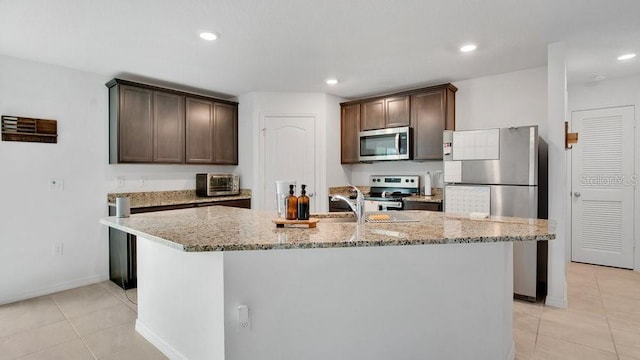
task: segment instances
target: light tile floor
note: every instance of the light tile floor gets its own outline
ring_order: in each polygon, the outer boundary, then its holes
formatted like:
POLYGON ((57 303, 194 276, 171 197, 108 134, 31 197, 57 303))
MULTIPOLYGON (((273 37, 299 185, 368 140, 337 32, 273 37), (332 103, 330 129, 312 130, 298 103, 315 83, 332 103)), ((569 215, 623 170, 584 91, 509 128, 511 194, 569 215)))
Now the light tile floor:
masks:
MULTIPOLYGON (((514 338, 516 345, 516 359, 557 360, 588 360, 595 359, 640 360, 640 273, 626 270, 574 263, 569 263, 567 274, 569 308, 559 309, 514 300, 514 338)), ((114 359, 126 360, 167 359, 134 330, 137 307, 126 296, 136 301, 136 290, 124 291, 114 284, 108 281, 6 305, 0 306, 0 360, 10 359, 47 360, 53 359, 76 360, 114 359)))
POLYGON ((122 360, 128 359, 145 360, 165 359, 167 358, 134 330, 137 315, 136 296, 136 289, 126 291, 109 281, 101 283, 82 287, 36 298, 0 306, 0 360, 10 359, 33 360, 93 360, 97 359, 122 360))
POLYGON ((601 359, 624 360, 640 360, 640 273, 627 270, 576 263, 569 263, 567 270, 568 298, 568 309, 560 309, 518 301, 514 301, 514 340, 516 344, 516 359, 521 360, 535 359, 540 360, 597 360, 601 359))

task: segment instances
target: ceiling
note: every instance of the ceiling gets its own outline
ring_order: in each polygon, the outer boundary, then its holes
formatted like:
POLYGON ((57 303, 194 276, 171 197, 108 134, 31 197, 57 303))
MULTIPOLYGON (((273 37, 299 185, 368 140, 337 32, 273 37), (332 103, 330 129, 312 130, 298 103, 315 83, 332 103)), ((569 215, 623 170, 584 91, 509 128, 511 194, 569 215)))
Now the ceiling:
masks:
POLYGON ((567 67, 570 82, 592 82, 595 75, 606 75, 608 79, 640 74, 640 57, 624 62, 616 61, 617 56, 629 52, 640 53, 640 1, 636 0, 331 0, 121 0, 99 1, 75 0, 0 0, 0 54, 59 65, 104 75, 164 81, 229 96, 258 91, 324 92, 347 98, 356 98, 374 94, 519 70, 547 65, 547 44, 563 41, 567 47, 567 67), (218 32, 222 36, 214 42, 206 42, 197 36, 203 30, 218 32), (459 45, 476 42, 478 49, 472 53, 459 53, 459 45), (331 87, 323 82, 330 77, 338 78, 340 83, 331 87))

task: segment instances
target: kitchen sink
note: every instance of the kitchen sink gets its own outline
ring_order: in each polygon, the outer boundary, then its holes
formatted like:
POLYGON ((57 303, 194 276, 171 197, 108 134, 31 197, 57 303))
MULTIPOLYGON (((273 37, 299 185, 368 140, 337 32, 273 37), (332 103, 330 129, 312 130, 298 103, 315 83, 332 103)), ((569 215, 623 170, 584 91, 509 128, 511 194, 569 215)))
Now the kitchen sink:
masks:
MULTIPOLYGON (((396 211, 391 211, 387 212, 366 212, 366 223, 391 223, 414 222, 418 221, 404 214, 399 213, 396 211)), ((348 217, 340 216, 332 217, 330 214, 326 215, 325 214, 317 216, 321 223, 356 223, 356 217, 348 217)))

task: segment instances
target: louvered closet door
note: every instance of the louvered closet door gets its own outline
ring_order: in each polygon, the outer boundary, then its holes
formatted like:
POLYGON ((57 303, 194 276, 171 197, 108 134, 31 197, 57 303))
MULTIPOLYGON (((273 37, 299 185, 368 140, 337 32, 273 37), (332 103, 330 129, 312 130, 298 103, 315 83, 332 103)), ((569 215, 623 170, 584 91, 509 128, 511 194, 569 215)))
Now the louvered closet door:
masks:
POLYGON ((634 228, 634 195, 636 178, 634 174, 634 106, 572 112, 572 131, 579 131, 579 141, 572 150, 572 261, 628 268, 633 268, 634 228))

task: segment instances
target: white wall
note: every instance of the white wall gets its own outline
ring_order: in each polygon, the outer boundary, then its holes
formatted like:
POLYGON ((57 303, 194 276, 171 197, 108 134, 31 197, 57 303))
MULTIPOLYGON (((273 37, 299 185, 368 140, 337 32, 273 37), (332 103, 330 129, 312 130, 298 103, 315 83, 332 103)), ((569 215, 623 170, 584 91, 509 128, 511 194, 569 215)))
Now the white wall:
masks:
MULTIPOLYGON (((640 75, 626 78, 606 80, 599 82, 583 84, 570 84, 568 97, 569 111, 573 111, 632 105, 635 106, 635 175, 639 174, 640 166, 640 122, 638 114, 640 111, 640 75)), ((640 232, 636 227, 635 234, 635 252, 634 269, 640 272, 640 232)), ((635 224, 640 224, 640 191, 636 186, 635 197, 635 224)), ((568 246, 568 256, 571 250, 568 246)))
MULTIPOLYGON (((194 189, 196 172, 220 172, 235 171, 236 167, 145 165, 108 165, 108 94, 105 84, 111 77, 72 70, 67 68, 0 56, 0 114, 58 120, 58 144, 0 142, 0 237, 2 248, 0 252, 0 304, 108 279, 108 251, 107 228, 97 223, 99 218, 107 215, 106 196, 107 192, 194 189), (49 179, 64 179, 64 192, 55 192, 49 190, 49 179), (63 256, 53 256, 54 244, 63 243, 63 256), (125 186, 117 189, 115 180, 117 176, 125 176, 125 186), (140 183, 141 175, 147 178, 145 186, 140 183)), ((245 143, 241 140, 239 158, 246 159, 243 147, 245 143)))
POLYGON ((547 71, 546 67, 537 68, 491 76, 461 81, 454 84, 458 89, 456 96, 456 130, 464 130, 517 126, 538 125, 540 134, 544 133, 547 116, 547 71))
POLYGON ((548 286, 546 304, 566 309, 567 302, 566 265, 566 244, 568 237, 567 233, 570 222, 567 215, 567 211, 570 200, 567 188, 567 160, 568 156, 564 146, 564 122, 567 118, 567 86, 565 54, 565 47, 563 43, 556 43, 548 45, 548 114, 546 131, 541 132, 547 141, 548 145, 549 173, 549 219, 556 222, 556 239, 549 242, 548 257, 548 286))
POLYGON ((340 119, 339 106, 340 98, 321 93, 290 93, 254 92, 241 95, 239 99, 240 104, 241 142, 252 142, 251 155, 244 154, 242 165, 242 173, 246 174, 245 178, 250 179, 250 186, 253 190, 253 207, 259 209, 265 209, 264 194, 265 186, 273 186, 273 184, 265 184, 263 178, 264 167, 269 165, 260 163, 261 122, 266 115, 310 115, 316 118, 316 184, 315 195, 312 201, 317 201, 318 211, 327 211, 328 207, 327 192, 327 186, 346 184, 348 171, 339 166, 339 129, 340 119))
POLYGON ((348 183, 351 175, 351 167, 341 166, 341 123, 340 119, 341 115, 340 102, 346 101, 344 99, 330 95, 326 95, 326 183, 326 187, 343 186, 348 183))

